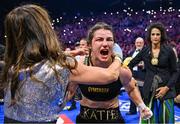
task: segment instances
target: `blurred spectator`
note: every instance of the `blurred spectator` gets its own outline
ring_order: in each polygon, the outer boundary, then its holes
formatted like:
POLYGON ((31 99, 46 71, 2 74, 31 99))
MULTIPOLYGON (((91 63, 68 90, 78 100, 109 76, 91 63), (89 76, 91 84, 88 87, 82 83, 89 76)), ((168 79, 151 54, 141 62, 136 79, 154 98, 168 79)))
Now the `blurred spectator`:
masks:
MULTIPOLYGON (((179 14, 178 10, 171 11, 165 10, 167 11, 154 10, 154 12, 149 11, 147 10, 148 11, 126 12, 119 12, 119 14, 111 14, 107 12, 107 14, 98 14, 100 15, 95 14, 90 16, 82 17, 83 21, 79 22, 78 18, 70 22, 65 20, 61 23, 55 23, 55 28, 58 33, 59 34, 65 34, 63 35, 59 35, 60 40, 61 39, 66 42, 65 43, 65 44, 69 44, 69 46, 71 46, 76 43, 75 42, 76 40, 86 36, 86 32, 88 29, 90 27, 96 23, 100 21, 104 21, 109 24, 113 26, 115 35, 117 40, 116 39, 117 42, 121 47, 123 51, 123 55, 125 59, 129 53, 133 48, 133 43, 134 39, 138 36, 143 36, 141 37, 145 38, 146 28, 150 23, 157 22, 162 22, 165 26, 167 32, 172 41, 174 41, 179 44, 178 41, 180 38, 180 33, 179 35, 180 29, 180 25, 179 14)), ((180 49, 180 45, 176 46, 180 49)))

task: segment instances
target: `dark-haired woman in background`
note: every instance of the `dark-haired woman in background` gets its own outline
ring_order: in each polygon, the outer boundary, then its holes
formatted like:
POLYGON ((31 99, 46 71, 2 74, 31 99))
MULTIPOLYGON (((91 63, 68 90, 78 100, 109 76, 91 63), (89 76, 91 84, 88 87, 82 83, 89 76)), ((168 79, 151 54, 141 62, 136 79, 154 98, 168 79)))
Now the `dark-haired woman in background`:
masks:
POLYGON ((174 123, 174 103, 175 91, 174 86, 176 82, 177 78, 176 56, 173 50, 170 45, 167 44, 167 39, 166 32, 164 26, 160 23, 154 23, 149 26, 147 34, 147 40, 149 44, 149 45, 140 52, 129 64, 129 66, 131 69, 137 64, 141 61, 144 61, 146 68, 146 73, 145 80, 143 88, 144 100, 146 104, 150 107, 153 112, 153 116, 149 119, 145 121, 143 120, 142 119, 142 123, 174 123))

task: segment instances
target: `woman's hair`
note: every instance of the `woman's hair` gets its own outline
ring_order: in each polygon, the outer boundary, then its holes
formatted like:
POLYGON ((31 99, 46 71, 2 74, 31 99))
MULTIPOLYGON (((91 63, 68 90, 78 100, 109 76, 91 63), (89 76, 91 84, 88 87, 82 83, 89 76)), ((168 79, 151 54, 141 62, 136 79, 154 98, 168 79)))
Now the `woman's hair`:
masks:
POLYGON ((115 42, 115 37, 113 31, 112 26, 109 25, 103 22, 99 22, 97 23, 93 26, 93 27, 88 30, 87 40, 89 45, 91 45, 93 37, 94 37, 94 32, 100 29, 103 29, 111 31, 113 35, 113 39, 115 42))
POLYGON ((0 45, 0 61, 4 59, 4 55, 5 51, 4 53, 5 49, 5 46, 1 44, 0 45))
POLYGON ((51 25, 50 17, 45 9, 37 5, 29 4, 26 5, 23 5, 14 9, 7 14, 4 24, 5 24, 6 45, 5 58, 5 65, 3 78, 4 82, 7 82, 8 78, 8 71, 13 65, 14 69, 14 72, 12 77, 12 81, 11 90, 13 90, 13 94, 17 88, 18 80, 18 76, 20 69, 28 67, 32 68, 31 67, 38 62, 39 62, 45 59, 51 61, 54 66, 57 62, 58 63, 64 67, 71 69, 76 67, 71 67, 69 63, 66 60, 67 57, 64 55, 56 34, 51 25))
POLYGON ((3 91, 3 85, 5 85, 1 82, 3 82, 2 79, 2 73, 4 66, 4 60, 3 62, 4 57, 4 53, 5 49, 4 45, 1 45, 0 43, 0 99, 4 98, 2 97, 3 91))
POLYGON ((163 43, 167 43, 167 36, 165 28, 163 24, 159 22, 155 23, 153 23, 148 27, 147 34, 147 41, 150 45, 151 43, 151 33, 152 29, 156 28, 160 30, 161 35, 161 39, 160 42, 163 43))

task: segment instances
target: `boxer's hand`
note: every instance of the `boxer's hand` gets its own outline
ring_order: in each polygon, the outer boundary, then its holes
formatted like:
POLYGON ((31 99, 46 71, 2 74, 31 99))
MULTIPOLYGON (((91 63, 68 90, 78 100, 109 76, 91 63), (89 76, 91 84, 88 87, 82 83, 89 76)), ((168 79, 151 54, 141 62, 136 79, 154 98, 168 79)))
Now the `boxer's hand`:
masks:
POLYGON ((151 118, 153 114, 151 110, 143 103, 142 103, 138 105, 139 111, 140 109, 140 115, 143 120, 146 120, 151 118))

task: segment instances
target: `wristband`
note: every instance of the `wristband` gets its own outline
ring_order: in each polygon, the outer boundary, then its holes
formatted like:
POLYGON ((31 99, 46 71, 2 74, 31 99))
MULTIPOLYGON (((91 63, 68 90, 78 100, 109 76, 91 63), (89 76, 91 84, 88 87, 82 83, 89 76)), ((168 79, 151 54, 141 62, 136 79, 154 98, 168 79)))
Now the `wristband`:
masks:
POLYGON ((118 61, 121 63, 122 63, 122 59, 117 55, 115 55, 114 59, 120 60, 118 61))
POLYGON ((141 119, 146 120, 147 120, 151 118, 153 114, 151 110, 143 103, 141 103, 138 105, 138 109, 142 111, 146 109, 149 110, 149 115, 147 116, 145 116, 141 119))
POLYGON ((145 110, 143 109, 147 108, 145 104, 143 103, 141 103, 137 106, 139 110, 145 110))

